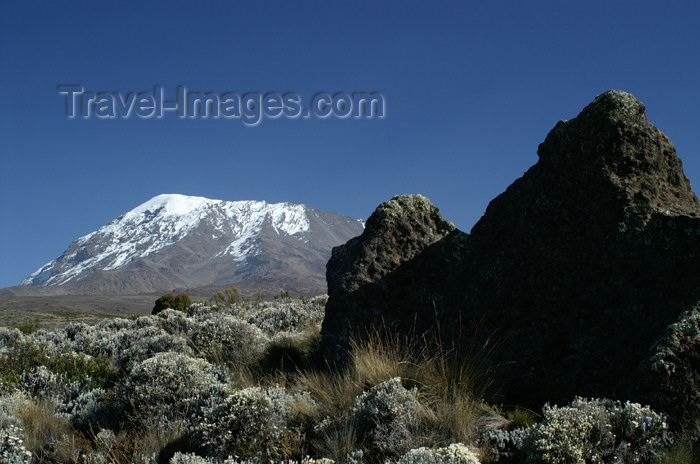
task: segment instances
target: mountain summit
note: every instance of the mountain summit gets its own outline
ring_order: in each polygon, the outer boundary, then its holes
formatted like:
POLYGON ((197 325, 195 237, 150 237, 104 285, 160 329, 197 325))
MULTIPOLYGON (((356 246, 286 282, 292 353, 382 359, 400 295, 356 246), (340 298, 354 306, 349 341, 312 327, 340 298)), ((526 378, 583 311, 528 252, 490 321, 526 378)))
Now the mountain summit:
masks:
POLYGON ((128 294, 156 292, 182 288, 235 285, 242 288, 276 291, 283 289, 301 293, 320 293, 325 291, 324 278, 325 265, 332 248, 363 232, 363 221, 286 202, 271 204, 261 201, 226 201, 174 194, 163 194, 155 197, 91 233, 75 240, 61 256, 45 265, 21 282, 25 286, 63 287, 72 293, 99 294, 128 294))

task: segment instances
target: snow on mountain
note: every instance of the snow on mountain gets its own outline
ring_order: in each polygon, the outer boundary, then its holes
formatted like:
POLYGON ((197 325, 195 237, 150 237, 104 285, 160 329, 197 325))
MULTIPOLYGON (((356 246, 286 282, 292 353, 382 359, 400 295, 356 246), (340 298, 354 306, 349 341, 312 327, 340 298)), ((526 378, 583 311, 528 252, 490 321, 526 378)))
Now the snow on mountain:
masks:
POLYGON ((78 239, 58 258, 48 263, 25 279, 20 285, 61 286, 74 283, 81 292, 113 292, 132 291, 136 293, 185 286, 221 285, 239 282, 253 276, 270 284, 278 277, 279 282, 300 281, 306 276, 317 283, 332 248, 361 233, 363 229, 362 221, 290 203, 271 204, 261 201, 226 201, 174 194, 165 194, 154 197, 97 230, 78 239), (296 276, 283 274, 298 272, 296 276))

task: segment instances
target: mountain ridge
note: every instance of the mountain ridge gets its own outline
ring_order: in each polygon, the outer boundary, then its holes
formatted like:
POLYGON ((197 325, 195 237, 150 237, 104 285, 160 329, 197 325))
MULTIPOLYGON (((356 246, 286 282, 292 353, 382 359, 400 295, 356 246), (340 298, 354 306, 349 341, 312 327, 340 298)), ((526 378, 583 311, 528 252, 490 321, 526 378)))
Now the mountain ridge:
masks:
POLYGON ((149 293, 179 288, 236 285, 243 288, 261 286, 261 290, 286 290, 313 293, 324 293, 325 264, 333 247, 362 232, 364 221, 290 202, 270 203, 262 201, 228 201, 176 194, 163 194, 152 198, 96 230, 77 239, 57 258, 44 265, 21 282, 20 286, 59 287, 78 294, 130 294, 149 293))

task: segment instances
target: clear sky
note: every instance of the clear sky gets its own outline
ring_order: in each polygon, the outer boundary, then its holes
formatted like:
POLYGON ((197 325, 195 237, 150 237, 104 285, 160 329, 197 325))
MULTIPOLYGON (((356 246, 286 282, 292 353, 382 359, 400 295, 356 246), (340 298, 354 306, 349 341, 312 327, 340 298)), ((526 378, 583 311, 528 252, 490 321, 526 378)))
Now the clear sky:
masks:
POLYGON ((469 231, 491 200, 537 161, 536 148, 558 120, 572 118, 597 95, 610 88, 629 91, 646 104, 648 118, 673 140, 693 186, 700 184, 700 2, 616 1, 343 1, 111 1, 59 2, 7 0, 0 2, 0 287, 13 285, 63 252, 72 241, 160 193, 179 193, 228 200, 290 201, 359 218, 367 218, 378 204, 398 193, 423 193, 462 230, 469 231), (192 91, 298 93, 306 104, 317 92, 380 92, 387 106, 384 119, 265 119, 255 128, 234 119, 179 119, 174 113, 161 118, 66 118, 64 97, 56 91, 60 84, 81 84, 87 91, 146 92, 161 84, 168 98, 174 98, 178 84, 192 91))

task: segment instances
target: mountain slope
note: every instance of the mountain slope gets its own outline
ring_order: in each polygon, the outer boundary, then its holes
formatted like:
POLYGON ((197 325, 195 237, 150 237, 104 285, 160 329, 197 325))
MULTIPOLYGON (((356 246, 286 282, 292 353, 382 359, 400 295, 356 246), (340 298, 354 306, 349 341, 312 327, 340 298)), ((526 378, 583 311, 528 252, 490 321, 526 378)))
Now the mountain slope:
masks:
POLYGON ((60 257, 46 264, 22 282, 24 286, 61 287, 70 292, 90 294, 131 294, 163 291, 179 288, 234 285, 244 288, 278 291, 282 289, 303 293, 317 293, 325 291, 325 266, 332 248, 363 232, 363 221, 299 205, 284 203, 269 204, 259 201, 237 201, 233 202, 173 194, 156 196, 97 230, 74 241, 60 257))

